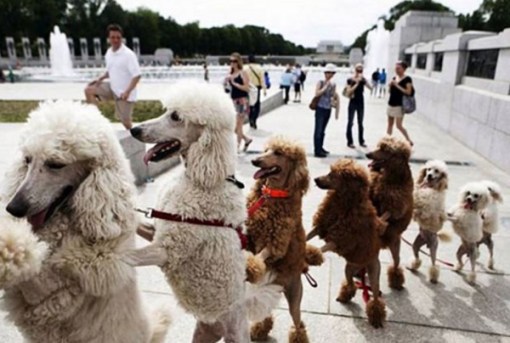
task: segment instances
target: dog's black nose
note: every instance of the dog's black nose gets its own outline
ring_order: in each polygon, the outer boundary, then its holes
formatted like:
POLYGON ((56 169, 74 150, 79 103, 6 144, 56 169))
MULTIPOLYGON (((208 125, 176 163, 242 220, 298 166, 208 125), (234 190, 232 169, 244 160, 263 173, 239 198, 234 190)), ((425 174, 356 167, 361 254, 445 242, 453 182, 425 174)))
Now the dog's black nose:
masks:
POLYGON ((368 153, 365 155, 368 159, 372 159, 372 153, 368 152, 370 153, 368 153))
POLYGON ((28 211, 28 207, 20 202, 16 202, 12 201, 6 208, 6 211, 15 217, 20 218, 25 217, 28 211))
POLYGON ((253 166, 259 167, 261 162, 257 159, 255 159, 251 161, 252 165, 255 165, 253 166))
POLYGON ((142 132, 142 128, 138 126, 136 127, 134 127, 130 129, 130 131, 131 135, 135 138, 139 138, 141 136, 142 132))

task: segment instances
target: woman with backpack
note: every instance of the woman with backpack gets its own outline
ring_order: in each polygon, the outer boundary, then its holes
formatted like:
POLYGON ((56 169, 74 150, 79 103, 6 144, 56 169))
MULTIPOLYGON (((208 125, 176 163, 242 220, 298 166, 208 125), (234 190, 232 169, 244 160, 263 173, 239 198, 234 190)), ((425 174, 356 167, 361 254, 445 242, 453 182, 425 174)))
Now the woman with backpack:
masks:
POLYGON ((403 125, 404 116, 403 103, 404 95, 410 96, 414 95, 414 91, 411 77, 405 74, 406 69, 408 67, 406 63, 402 61, 397 61, 395 68, 396 76, 392 78, 389 84, 389 98, 387 112, 387 134, 392 136, 393 128, 395 122, 397 128, 403 135, 412 147, 414 145, 403 125))

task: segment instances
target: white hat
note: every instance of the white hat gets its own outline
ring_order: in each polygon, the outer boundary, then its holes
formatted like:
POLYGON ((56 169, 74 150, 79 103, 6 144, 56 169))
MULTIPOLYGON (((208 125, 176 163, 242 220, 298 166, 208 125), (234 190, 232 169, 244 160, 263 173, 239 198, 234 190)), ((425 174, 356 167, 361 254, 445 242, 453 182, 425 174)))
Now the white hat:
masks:
POLYGON ((330 63, 328 63, 325 67, 324 72, 329 72, 336 73, 336 66, 334 64, 330 63))

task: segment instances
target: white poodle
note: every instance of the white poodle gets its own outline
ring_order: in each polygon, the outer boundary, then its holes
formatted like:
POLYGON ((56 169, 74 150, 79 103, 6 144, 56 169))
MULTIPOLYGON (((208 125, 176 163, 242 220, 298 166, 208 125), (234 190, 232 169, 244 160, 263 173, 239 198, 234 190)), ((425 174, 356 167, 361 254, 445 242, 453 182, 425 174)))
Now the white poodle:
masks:
POLYGON ((242 226, 246 218, 245 202, 241 185, 234 178, 236 157, 234 134, 235 112, 231 101, 220 89, 213 86, 188 83, 172 85, 164 105, 167 111, 159 118, 142 123, 131 130, 132 136, 144 142, 157 144, 145 154, 145 162, 156 162, 180 154, 186 168, 176 184, 161 190, 156 210, 166 213, 168 220, 156 219, 154 224, 155 232, 154 243, 140 250, 134 251, 127 257, 132 265, 144 265, 155 264, 161 267, 182 307, 196 317, 198 321, 192 342, 215 342, 223 337, 226 342, 250 342, 247 313, 252 311, 252 320, 261 320, 277 305, 281 288, 266 282, 249 295, 246 289, 245 256, 242 251, 239 233, 235 229, 242 226))
POLYGON ((424 244, 429 248, 432 265, 429 270, 429 278, 431 282, 437 283, 439 276, 439 269, 436 265, 436 257, 438 245, 438 237, 442 240, 447 240, 448 236, 439 232, 442 228, 446 217, 445 204, 446 190, 448 186, 448 170, 446 165, 443 161, 435 160, 430 160, 421 169, 415 186, 414 195, 414 204, 413 217, 419 226, 419 232, 412 246, 415 259, 412 263, 410 269, 415 271, 420 267, 421 263, 419 256, 420 249, 424 244))
POLYGON ((481 182, 486 186, 489 191, 490 195, 489 203, 486 209, 482 211, 483 229, 483 238, 478 242, 477 246, 483 244, 487 245, 489 252, 490 256, 488 264, 488 269, 494 269, 494 259, 493 257, 494 243, 492 239, 492 235, 498 231, 499 227, 499 218, 498 203, 503 203, 503 198, 501 194, 501 190, 499 185, 494 182, 485 180, 481 182))
POLYGON ((447 215, 447 219, 451 221, 454 231, 460 236, 462 243, 457 252, 458 265, 455 270, 460 271, 463 267, 462 257, 466 254, 469 257, 471 265, 471 272, 468 276, 468 281, 471 283, 475 282, 476 277, 475 268, 475 264, 478 253, 477 244, 483 237, 483 223, 481 213, 486 208, 489 203, 489 199, 490 195, 486 185, 480 182, 472 182, 467 184, 462 188, 459 199, 459 204, 450 209, 447 215))
POLYGON ((26 219, 16 220, 4 212, 0 213, 0 288, 5 291, 3 307, 28 342, 118 343, 163 342, 170 318, 160 311, 157 318, 150 319, 143 310, 136 282, 135 269, 122 261, 122 251, 133 248, 136 225, 133 196, 132 176, 120 145, 109 123, 95 107, 74 102, 47 102, 31 113, 20 141, 20 154, 6 175, 0 194, 0 204, 13 216, 26 219))

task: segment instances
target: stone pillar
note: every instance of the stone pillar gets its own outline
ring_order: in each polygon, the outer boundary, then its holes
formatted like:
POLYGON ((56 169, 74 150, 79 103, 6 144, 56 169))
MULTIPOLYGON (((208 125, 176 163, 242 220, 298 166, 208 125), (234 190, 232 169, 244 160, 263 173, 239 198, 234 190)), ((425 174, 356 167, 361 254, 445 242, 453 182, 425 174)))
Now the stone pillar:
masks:
POLYGON ((133 37, 132 40, 132 46, 134 53, 138 56, 140 56, 141 55, 140 42, 138 37, 133 37))
POLYGON ((48 58, 47 52, 46 43, 44 39, 39 37, 37 40, 38 54, 41 61, 46 61, 48 58))
POLYGON ((100 38, 95 37, 97 38, 93 38, 93 40, 94 56, 96 61, 101 61, 102 57, 100 38))
POLYGON ((67 38, 68 46, 69 46, 70 54, 73 61, 75 58, 75 51, 74 42, 73 38, 67 38))
MULTIPOLYGON (((433 40, 440 39, 450 34, 456 33, 461 31, 458 27, 458 18, 451 13, 420 11, 409 11, 396 22, 394 30, 390 34, 390 42, 388 62, 388 67, 393 66, 396 61, 404 59, 404 53, 405 49, 418 42, 428 42, 433 40)), ((391 67, 386 70, 392 70, 391 67)))
POLYGON ((6 37, 6 44, 8 56, 8 58, 12 60, 16 60, 17 59, 17 55, 15 45, 14 39, 11 37, 6 37))
POLYGON ((30 42, 29 38, 25 37, 22 37, 22 45, 24 57, 27 60, 32 58, 32 53, 31 49, 30 42))
POLYGON ((89 54, 88 47, 87 39, 85 38, 80 38, 80 45, 81 59, 85 61, 88 61, 89 54))

